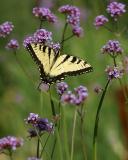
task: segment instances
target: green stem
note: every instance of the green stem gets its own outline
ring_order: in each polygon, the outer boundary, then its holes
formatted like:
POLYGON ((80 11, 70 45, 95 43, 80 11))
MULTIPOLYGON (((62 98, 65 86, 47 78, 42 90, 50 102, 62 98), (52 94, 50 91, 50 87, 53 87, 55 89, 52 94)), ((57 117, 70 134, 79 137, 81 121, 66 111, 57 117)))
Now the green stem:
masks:
POLYGON ((106 93, 108 86, 110 82, 110 80, 108 80, 106 84, 105 88, 103 92, 98 106, 96 115, 94 128, 93 141, 93 145, 94 159, 95 160, 97 159, 96 144, 96 142, 98 131, 99 119, 100 113, 102 106, 106 93))
POLYGON ((43 21, 44 20, 40 20, 39 30, 40 28, 41 30, 43 21))
POLYGON ((67 21, 64 26, 64 27, 61 40, 60 45, 61 43, 61 51, 63 51, 64 43, 65 35, 68 24, 67 21))
POLYGON ((51 103, 52 115, 55 116, 56 116, 56 113, 54 105, 51 94, 51 90, 49 89, 50 102, 51 103))
POLYGON ((73 127, 72 135, 71 144, 71 160, 73 160, 74 148, 74 142, 75 138, 74 140, 75 136, 75 131, 76 123, 77 113, 77 109, 76 107, 74 114, 73 127))
POLYGON ((43 146, 40 154, 40 158, 41 158, 43 153, 48 141, 51 134, 50 132, 45 142, 44 146, 43 146))
POLYGON ((86 147, 84 141, 84 136, 85 138, 84 134, 84 130, 83 126, 84 120, 84 112, 83 107, 85 106, 81 105, 81 112, 80 117, 81 123, 80 127, 81 137, 81 142, 84 156, 84 160, 87 160, 86 147))
POLYGON ((38 137, 37 146, 37 158, 39 158, 39 154, 40 146, 40 141, 38 137))
POLYGON ((63 40, 62 42, 61 40, 61 44, 70 39, 75 36, 74 35, 73 33, 72 35, 71 35, 63 40))
POLYGON ((11 149, 10 151, 9 149, 9 154, 10 160, 13 160, 12 153, 11 149))

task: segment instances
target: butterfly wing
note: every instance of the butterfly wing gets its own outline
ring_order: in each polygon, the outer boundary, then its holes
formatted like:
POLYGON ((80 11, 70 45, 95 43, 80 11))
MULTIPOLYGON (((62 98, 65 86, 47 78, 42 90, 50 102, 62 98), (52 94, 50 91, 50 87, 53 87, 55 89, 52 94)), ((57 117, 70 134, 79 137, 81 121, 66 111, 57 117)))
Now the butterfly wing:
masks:
POLYGON ((49 83, 49 77, 50 79, 49 74, 51 69, 59 54, 60 53, 55 53, 51 48, 41 44, 36 44, 32 43, 32 44, 27 45, 27 49, 34 60, 38 66, 39 67, 40 75, 41 80, 46 83, 49 83))
POLYGON ((77 57, 68 55, 63 55, 59 56, 51 69, 50 74, 51 78, 52 76, 54 81, 60 80, 65 77, 68 76, 74 76, 85 73, 93 71, 92 70, 92 68, 90 64, 89 64, 85 61, 77 57))

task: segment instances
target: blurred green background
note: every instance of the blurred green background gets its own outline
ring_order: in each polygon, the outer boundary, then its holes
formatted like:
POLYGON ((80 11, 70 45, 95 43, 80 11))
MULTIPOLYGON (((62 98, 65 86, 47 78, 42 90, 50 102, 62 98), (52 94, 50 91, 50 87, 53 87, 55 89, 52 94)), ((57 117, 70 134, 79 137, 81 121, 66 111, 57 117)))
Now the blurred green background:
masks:
MULTIPOLYGON (((37 113, 44 117, 52 118, 49 98, 48 94, 41 93, 36 89, 39 82, 39 75, 37 67, 28 53, 24 48, 22 44, 24 37, 35 32, 39 25, 39 20, 32 15, 32 8, 38 5, 40 1, 32 0, 23 1, 11 0, 12 1, 6 0, 1 1, 0 16, 0 23, 7 21, 12 21, 15 27, 10 36, 6 38, 0 38, 0 137, 11 135, 25 138, 25 145, 15 153, 14 158, 20 160, 27 159, 27 157, 35 155, 36 146, 34 140, 30 141, 27 138, 27 128, 24 122, 24 120, 28 115, 31 112, 37 113), (18 64, 13 53, 5 49, 5 46, 10 38, 16 38, 20 43, 20 49, 17 54, 18 59, 29 74, 34 83, 31 82, 18 64)), ((45 6, 49 3, 53 12, 58 16, 60 21, 55 25, 46 23, 43 27, 53 32, 53 38, 56 43, 60 40, 63 28, 64 18, 58 11, 58 7, 65 4, 72 4, 72 3, 80 8, 82 13, 81 20, 81 24, 84 29, 85 35, 81 38, 74 38, 65 43, 64 49, 64 53, 66 53, 80 57, 87 60, 93 66, 94 70, 92 73, 75 77, 68 78, 65 80, 69 85, 71 90, 79 85, 83 85, 87 87, 89 91, 89 97, 85 104, 86 112, 84 124, 85 138, 83 141, 85 141, 86 145, 88 160, 92 160, 92 141, 94 122, 96 111, 100 97, 93 90, 95 84, 105 85, 107 79, 104 70, 107 65, 112 64, 112 60, 107 56, 101 55, 100 50, 103 45, 110 39, 118 39, 122 44, 122 46, 126 55, 128 51, 127 42, 128 44, 128 13, 126 13, 119 19, 119 28, 120 30, 126 27, 126 32, 122 36, 118 37, 103 28, 96 30, 93 24, 93 22, 96 15, 103 14, 109 17, 110 19, 109 27, 115 29, 114 23, 106 12, 106 7, 109 1, 105 0, 85 0, 73 1, 63 0, 65 1, 57 0, 50 1, 42 0, 42 5, 45 6)), ((114 81, 110 86, 104 102, 100 120, 98 139, 98 160, 126 160, 125 155, 127 150, 126 143, 127 140, 124 132, 120 117, 119 100, 117 97, 117 93, 120 89, 119 81, 114 81)), ((76 107, 66 105, 64 107, 65 113, 65 117, 67 124, 67 131, 69 148, 70 148, 73 117, 74 109, 76 107)), ((75 150, 74 160, 82 160, 83 158, 80 140, 79 121, 79 117, 78 117, 76 129, 75 150)), ((56 92, 55 85, 53 85, 52 89, 54 97, 58 98, 56 92)), ((1 153, 0 160, 5 160, 9 158, 1 153)), ((58 160, 58 152, 57 149, 54 159, 58 160)), ((128 0, 122 0, 122 2, 128 5, 128 0)), ((52 134, 50 141, 55 137, 52 134)), ((50 145, 46 147, 49 152, 50 145)), ((60 143, 65 145, 63 141, 60 143)), ((121 57, 119 59, 120 62, 121 57)))

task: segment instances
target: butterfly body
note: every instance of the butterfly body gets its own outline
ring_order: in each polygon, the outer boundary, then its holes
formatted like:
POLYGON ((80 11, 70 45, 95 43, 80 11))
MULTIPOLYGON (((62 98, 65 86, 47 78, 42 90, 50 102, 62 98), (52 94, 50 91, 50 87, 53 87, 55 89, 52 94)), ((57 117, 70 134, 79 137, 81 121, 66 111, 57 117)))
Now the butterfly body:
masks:
POLYGON ((41 81, 47 84, 51 84, 57 82, 55 81, 60 81, 66 77, 67 76, 74 76, 80 74, 86 73, 92 71, 92 68, 90 64, 89 64, 85 61, 77 57, 64 54, 62 55, 61 56, 59 52, 56 52, 51 48, 45 45, 41 44, 36 44, 32 43, 32 44, 27 45, 27 49, 38 66, 40 73, 40 77, 41 81))

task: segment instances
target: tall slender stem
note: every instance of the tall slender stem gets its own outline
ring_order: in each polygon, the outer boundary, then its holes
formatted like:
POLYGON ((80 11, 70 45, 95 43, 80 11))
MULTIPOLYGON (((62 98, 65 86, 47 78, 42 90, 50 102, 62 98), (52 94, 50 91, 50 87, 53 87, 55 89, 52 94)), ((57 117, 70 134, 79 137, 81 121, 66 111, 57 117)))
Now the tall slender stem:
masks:
POLYGON ((71 144, 71 160, 73 160, 74 148, 74 142, 75 138, 74 140, 75 136, 75 131, 76 123, 77 113, 77 109, 76 107, 74 114, 73 127, 72 135, 71 144))
POLYGON ((40 146, 40 141, 38 137, 37 146, 37 158, 39 158, 39 154, 40 146))
POLYGON ((64 26, 64 27, 61 40, 60 45, 61 43, 61 51, 63 51, 64 43, 65 35, 68 24, 67 21, 64 26))
POLYGON ((11 149, 10 151, 9 149, 9 154, 10 160, 13 160, 12 153, 11 149))
POLYGON ((44 20, 40 20, 39 30, 40 28, 41 30, 43 21, 44 20))
POLYGON ((84 120, 84 112, 83 107, 85 106, 81 105, 81 111, 80 118, 81 122, 80 127, 81 136, 81 140, 82 148, 84 156, 84 160, 87 160, 86 147, 84 141, 84 130, 83 126, 84 120))
POLYGON ((51 90, 49 89, 50 102, 51 103, 52 115, 55 116, 56 116, 56 113, 54 105, 51 94, 51 90))
POLYGON ((63 40, 63 41, 60 42, 63 43, 68 40, 72 38, 73 36, 74 38, 74 34, 71 35, 63 40))
POLYGON ((97 159, 96 144, 96 142, 98 131, 99 119, 100 113, 102 106, 106 93, 108 86, 110 82, 110 80, 108 80, 106 84, 105 88, 103 92, 98 106, 96 115, 94 128, 93 141, 93 145, 94 159, 95 160, 97 159))

